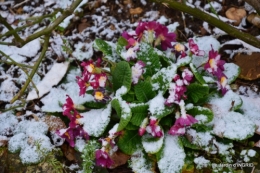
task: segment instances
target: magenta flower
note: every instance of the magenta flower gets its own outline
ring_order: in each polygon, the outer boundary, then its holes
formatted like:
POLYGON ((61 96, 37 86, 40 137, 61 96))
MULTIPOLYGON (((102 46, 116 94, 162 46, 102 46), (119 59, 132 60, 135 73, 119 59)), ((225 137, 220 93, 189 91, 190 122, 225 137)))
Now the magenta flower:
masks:
POLYGON ((155 117, 151 117, 150 120, 149 124, 146 128, 146 131, 152 135, 154 137, 159 137, 163 136, 163 133, 161 128, 158 124, 158 122, 156 118, 155 117))
POLYGON ((71 128, 58 130, 56 133, 61 137, 65 139, 69 144, 72 147, 76 146, 75 145, 75 141, 76 137, 82 137, 86 139, 87 140, 89 139, 89 135, 83 130, 82 126, 76 126, 75 128, 71 128))
POLYGON ((173 51, 175 54, 176 58, 180 57, 181 58, 185 58, 183 57, 187 56, 186 52, 188 49, 185 45, 178 43, 174 45, 173 46, 173 51))
POLYGON ((155 42, 155 46, 159 46, 157 45, 161 44, 161 48, 162 50, 166 50, 168 48, 172 48, 171 42, 175 42, 176 41, 176 37, 175 33, 168 33, 168 29, 167 27, 162 25, 158 25, 158 27, 157 27, 155 32, 156 38, 157 38, 155 42))
POLYGON ((227 78, 223 73, 222 75, 217 83, 218 85, 218 87, 221 91, 223 96, 224 94, 225 96, 225 94, 228 90, 227 85, 228 87, 227 78))
POLYGON ((179 75, 176 75, 174 79, 175 80, 177 81, 175 83, 171 83, 170 86, 169 91, 169 95, 165 102, 165 105, 170 106, 174 103, 179 104, 179 103, 182 98, 186 98, 185 91, 186 93, 187 89, 185 85, 184 84, 183 80, 179 79, 179 75))
POLYGON ((146 22, 139 22, 137 27, 136 28, 135 32, 136 32, 138 39, 138 41, 141 37, 142 38, 144 31, 145 29, 146 31, 146 22))
POLYGON ((139 60, 133 67, 132 65, 132 80, 133 84, 137 84, 139 80, 139 79, 143 73, 144 71, 145 64, 144 62, 139 60))
POLYGON ((148 122, 148 118, 145 118, 142 122, 141 124, 138 132, 140 136, 143 136, 146 130, 146 129, 148 122))
POLYGON ((181 116, 176 120, 175 124, 183 127, 187 126, 191 126, 193 124, 198 122, 194 117, 186 113, 185 106, 185 104, 183 100, 182 99, 179 103, 180 108, 181 112, 181 116))
POLYGON ((205 54, 206 53, 202 50, 199 50, 199 48, 197 44, 195 43, 193 39, 189 39, 188 41, 190 50, 192 54, 196 55, 197 56, 204 56, 205 54))
POLYGON ((71 98, 67 95, 65 96, 67 96, 66 101, 66 102, 62 107, 63 111, 63 115, 67 116, 70 120, 71 119, 77 115, 78 113, 78 111, 77 111, 71 98))
POLYGON ((107 168, 110 168, 112 166, 113 162, 111 158, 109 157, 108 153, 104 151, 101 149, 97 150, 96 149, 95 155, 96 161, 96 165, 99 166, 107 168))
POLYGON ((183 70, 182 74, 183 82, 185 85, 189 85, 191 81, 193 78, 193 74, 190 70, 186 68, 186 69, 183 70))
POLYGON ((78 119, 83 117, 79 114, 76 115, 76 116, 70 119, 69 127, 72 128, 77 128, 75 127, 79 125, 78 119))
POLYGON ((211 51, 209 51, 209 59, 207 63, 206 63, 204 67, 206 71, 207 70, 210 74, 211 73, 219 78, 222 76, 222 72, 224 71, 224 67, 225 61, 221 60, 220 59, 220 54, 218 54, 218 52, 213 50, 213 47, 211 51))
POLYGON ((177 124, 176 124, 174 125, 170 128, 170 129, 168 133, 172 135, 179 135, 177 136, 181 135, 184 135, 186 131, 185 127, 181 126, 177 124))

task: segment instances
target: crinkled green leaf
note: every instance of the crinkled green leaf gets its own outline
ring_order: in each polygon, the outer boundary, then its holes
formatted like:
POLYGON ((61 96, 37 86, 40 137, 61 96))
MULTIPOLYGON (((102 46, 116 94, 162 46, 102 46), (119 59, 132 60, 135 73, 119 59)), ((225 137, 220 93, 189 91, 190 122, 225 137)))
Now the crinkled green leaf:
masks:
POLYGON ((193 102, 196 103, 200 100, 198 99, 201 99, 205 97, 205 96, 209 94, 209 87, 205 85, 202 85, 197 83, 193 83, 191 84, 187 87, 187 91, 186 93, 189 99, 192 99, 193 102))
POLYGON ((91 102, 85 102, 84 105, 87 109, 96 109, 103 108, 107 105, 106 104, 99 102, 93 101, 91 102))
POLYGON ((191 63, 190 62, 190 66, 191 70, 193 73, 196 79, 202 84, 206 84, 206 82, 203 78, 201 74, 197 71, 196 67, 191 63))
POLYGON ((112 48, 108 43, 103 40, 99 39, 96 39, 94 42, 94 47, 99 50, 103 52, 105 56, 106 55, 109 56, 113 56, 113 53, 112 48))
POLYGON ((179 138, 182 143, 183 146, 188 148, 197 150, 202 149, 200 147, 196 145, 191 143, 185 136, 180 136, 179 138))
POLYGON ((118 140, 117 144, 120 150, 126 154, 131 155, 141 146, 141 138, 138 134, 138 131, 134 130, 124 130, 122 134, 122 135, 119 136, 119 140, 118 140))
POLYGON ((137 83, 134 87, 134 89, 137 100, 144 102, 146 102, 153 98, 156 95, 155 91, 152 90, 152 86, 150 81, 141 81, 137 83))
POLYGON ((120 61, 122 62, 117 63, 115 68, 113 69, 112 74, 112 78, 113 90, 115 91, 122 87, 120 86, 125 86, 127 89, 128 92, 131 87, 132 79, 132 74, 131 69, 128 63, 124 61, 120 61))
POLYGON ((162 147, 163 146, 164 138, 165 137, 159 137, 161 138, 154 137, 148 134, 146 134, 142 136, 142 143, 143 147, 146 152, 146 153, 153 154, 157 153, 162 147))
POLYGON ((203 115, 207 117, 207 120, 205 121, 203 121, 203 123, 207 123, 212 121, 213 120, 213 116, 214 116, 212 111, 209 109, 205 107, 197 106, 195 106, 190 109, 186 109, 188 114, 189 114, 195 117, 197 115, 203 115))
POLYGON ((151 76, 157 72, 161 67, 160 59, 158 54, 153 47, 146 43, 141 42, 140 49, 137 53, 137 59, 141 60, 142 61, 146 64, 145 69, 145 73, 143 74, 146 78, 146 76, 151 76))
POLYGON ((132 107, 131 106, 132 117, 130 121, 131 122, 135 125, 138 126, 140 126, 144 118, 147 117, 148 113, 148 105, 142 104, 143 105, 139 105, 132 107))
POLYGON ((153 90, 158 91, 158 90, 163 91, 164 94, 169 87, 171 82, 173 78, 176 73, 177 69, 177 66, 174 64, 172 64, 166 68, 162 68, 162 69, 152 76, 151 80, 153 88, 153 90))
POLYGON ((233 63, 225 63, 224 66, 224 74, 226 75, 228 82, 228 84, 230 84, 236 80, 236 79, 239 75, 241 71, 239 66, 233 63))

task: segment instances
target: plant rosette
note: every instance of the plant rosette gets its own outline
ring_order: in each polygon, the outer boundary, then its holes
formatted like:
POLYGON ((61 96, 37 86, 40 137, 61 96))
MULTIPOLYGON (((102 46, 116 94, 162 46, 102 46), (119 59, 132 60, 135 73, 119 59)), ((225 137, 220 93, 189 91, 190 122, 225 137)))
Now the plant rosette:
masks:
MULTIPOLYGON (((233 142, 245 140, 253 135, 255 131, 255 124, 249 118, 238 111, 242 104, 241 97, 230 89, 230 84, 238 77, 240 70, 235 64, 223 61, 217 50, 221 45, 212 37, 190 38, 187 43, 176 42, 176 35, 165 26, 153 21, 154 22, 140 22, 135 31, 124 32, 116 44, 98 39, 94 41, 94 48, 103 53, 102 58, 82 62, 82 75, 76 78, 80 89, 79 97, 93 95, 93 100, 80 105, 89 111, 85 112, 79 109, 79 105, 75 105, 69 95, 63 107, 63 115, 70 119, 69 127, 56 132, 67 141, 73 147, 77 147, 78 140, 84 140, 87 146, 89 138, 100 142, 100 148, 94 148, 92 152, 95 165, 108 168, 113 167, 114 161, 112 157, 115 152, 120 151, 130 156, 130 165, 133 171, 142 173, 147 172, 155 172, 156 167, 163 173, 172 173, 184 170, 190 171, 196 169, 210 168, 214 170, 221 169, 211 166, 217 163, 233 163, 235 158, 233 142)), ((234 169, 230 167, 222 167, 223 171, 234 169)))

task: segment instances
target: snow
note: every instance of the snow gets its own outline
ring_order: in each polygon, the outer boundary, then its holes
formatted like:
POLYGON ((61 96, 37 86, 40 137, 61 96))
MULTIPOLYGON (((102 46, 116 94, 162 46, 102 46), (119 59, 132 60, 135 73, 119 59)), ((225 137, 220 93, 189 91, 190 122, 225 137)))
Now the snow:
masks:
POLYGON ((42 97, 42 96, 50 91, 53 86, 58 84, 64 76, 65 75, 67 71, 69 66, 69 62, 66 62, 62 63, 54 63, 51 69, 44 77, 36 86, 36 87, 38 90, 38 95, 35 89, 29 92, 29 93, 26 100, 28 101, 31 100, 42 97))
POLYGON ((12 135, 14 130, 15 130, 15 127, 18 123, 18 121, 15 115, 9 111, 8 112, 0 113, 0 135, 7 136, 12 135))
POLYGON ((213 136, 209 133, 211 132, 197 132, 197 131, 193 129, 189 129, 188 131, 187 129, 187 134, 191 136, 192 138, 192 143, 197 145, 201 147, 207 147, 212 139, 213 139, 213 136))
POLYGON ((163 145, 164 138, 162 137, 159 138, 155 140, 151 140, 151 135, 147 134, 146 133, 143 137, 142 135, 142 143, 143 147, 147 154, 148 153, 153 154, 158 152, 161 148, 163 145))
POLYGON ((149 101, 149 109, 148 109, 153 116, 155 116, 162 113, 165 109, 165 97, 164 99, 163 94, 160 90, 160 92, 158 92, 158 95, 154 97, 154 98, 149 101))
POLYGON ((194 163, 196 164, 196 168, 200 169, 206 167, 210 164, 210 161, 206 159, 202 156, 198 157, 194 159, 194 163))
POLYGON ((131 162, 130 166, 134 172, 143 173, 154 173, 152 165, 149 161, 148 163, 147 161, 142 150, 138 150, 134 152, 131 157, 131 162))

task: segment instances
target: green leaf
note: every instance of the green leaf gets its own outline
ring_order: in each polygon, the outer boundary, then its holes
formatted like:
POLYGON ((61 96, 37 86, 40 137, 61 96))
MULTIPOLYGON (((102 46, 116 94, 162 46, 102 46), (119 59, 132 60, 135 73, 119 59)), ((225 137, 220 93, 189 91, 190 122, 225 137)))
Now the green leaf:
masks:
POLYGON ((166 68, 162 68, 162 69, 152 76, 151 80, 153 88, 153 90, 156 90, 163 91, 164 94, 169 87, 171 82, 173 78, 176 73, 177 69, 177 66, 174 64, 172 64, 166 68))
POLYGON ((164 138, 165 137, 159 137, 161 138, 154 137, 148 134, 146 134, 142 136, 142 143, 143 147, 146 152, 146 153, 153 154, 157 153, 162 147, 163 146, 164 138))
POLYGON ((190 109, 186 109, 188 114, 189 114, 195 117, 197 115, 202 115, 207 117, 208 118, 204 121, 201 122, 204 123, 208 123, 212 121, 214 116, 212 111, 210 109, 203 107, 199 106, 195 106, 190 109))
POLYGON ((230 84, 236 80, 236 79, 239 75, 241 71, 239 66, 233 63, 225 63, 224 66, 224 74, 226 75, 228 82, 228 84, 230 84))
POLYGON ((130 121, 125 128, 127 130, 138 130, 139 128, 139 126, 133 125, 130 121))
POLYGON ((158 161, 158 167, 161 173, 180 173, 184 164, 184 160, 186 155, 184 151, 183 147, 179 141, 177 136, 166 135, 164 145, 161 150, 158 161))
POLYGON ((109 56, 113 56, 113 53, 112 48, 108 43, 103 40, 99 39, 96 39, 94 42, 94 47, 99 50, 103 52, 105 56, 106 55, 109 56))
POLYGON ((129 165, 132 169, 133 172, 140 173, 144 173, 142 172, 149 173, 154 173, 156 169, 156 164, 154 163, 155 161, 150 158, 142 149, 138 149, 138 150, 134 152, 131 156, 131 164, 129 165))
POLYGON ((195 149, 193 150, 197 150, 202 149, 200 147, 196 145, 191 143, 185 136, 180 136, 179 138, 183 145, 184 146, 188 148, 195 149))
POLYGON ((119 136, 119 140, 118 140, 117 144, 120 150, 126 154, 131 155, 141 146, 141 138, 136 130, 125 130, 122 135, 119 136))
POLYGON ((132 79, 132 74, 131 69, 128 63, 124 61, 120 61, 122 62, 117 63, 115 68, 112 72, 112 76, 113 90, 115 91, 124 86, 128 89, 126 90, 129 91, 131 87, 132 79))
POLYGON ((147 118, 148 112, 148 105, 142 104, 143 105, 134 106, 136 107, 131 107, 132 117, 130 121, 130 122, 139 127, 144 119, 146 116, 147 118))
POLYGON ((196 67, 191 63, 190 62, 190 66, 191 70, 193 73, 196 79, 202 84, 206 84, 206 82, 203 78, 201 74, 197 71, 196 67))
POLYGON ((144 72, 143 76, 151 76, 157 72, 161 67, 160 60, 158 53, 154 50, 157 50, 148 44, 142 42, 140 46, 140 50, 137 53, 137 59, 138 59, 142 61, 146 64, 145 69, 145 74, 144 72))
POLYGON ((113 99, 111 103, 112 107, 116 110, 117 114, 120 118, 119 125, 117 131, 121 131, 122 130, 126 127, 130 120, 132 116, 131 110, 128 104, 123 100, 121 99, 123 98, 119 98, 117 99, 113 99))
POLYGON ((208 96, 209 91, 209 87, 208 86, 195 83, 190 84, 187 88, 187 92, 186 93, 188 97, 188 98, 192 99, 193 102, 196 103, 200 100, 198 99, 201 99, 205 97, 207 94, 208 96))
POLYGON ((134 89, 137 100, 144 102, 146 102, 153 98, 156 95, 155 91, 152 90, 152 86, 150 81, 141 81, 137 83, 134 87, 134 89))
POLYGON ((90 102, 85 102, 84 105, 85 107, 91 109, 96 109, 103 108, 107 105, 105 104, 100 102, 92 101, 90 102))
POLYGON ((128 44, 127 40, 121 36, 122 37, 119 37, 117 44, 116 50, 119 56, 120 55, 121 55, 122 50, 126 49, 125 48, 125 46, 129 45, 128 44))

